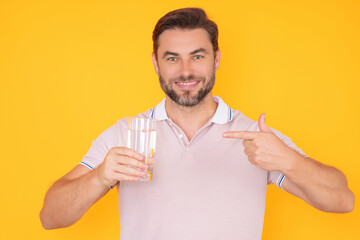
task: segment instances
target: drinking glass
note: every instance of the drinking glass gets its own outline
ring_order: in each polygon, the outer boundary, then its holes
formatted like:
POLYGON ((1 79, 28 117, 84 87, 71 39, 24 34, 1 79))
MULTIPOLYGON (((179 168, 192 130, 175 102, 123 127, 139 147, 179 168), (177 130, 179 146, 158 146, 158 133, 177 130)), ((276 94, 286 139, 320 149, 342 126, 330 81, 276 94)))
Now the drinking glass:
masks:
MULTIPOLYGON (((128 124, 127 147, 134 150, 139 153, 145 157, 144 162, 149 166, 146 172, 146 177, 140 177, 140 181, 148 181, 152 179, 153 166, 152 161, 150 163, 149 161, 151 157, 153 161, 155 152, 156 136, 156 120, 148 118, 130 117, 132 118, 128 118, 128 124)), ((142 170, 141 168, 137 170, 142 170)))

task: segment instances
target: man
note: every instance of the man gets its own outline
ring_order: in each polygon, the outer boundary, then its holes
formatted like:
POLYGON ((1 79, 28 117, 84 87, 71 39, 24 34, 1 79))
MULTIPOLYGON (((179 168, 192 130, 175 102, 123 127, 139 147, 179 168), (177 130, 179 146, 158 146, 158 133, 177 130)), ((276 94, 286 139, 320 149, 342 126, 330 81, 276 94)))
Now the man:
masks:
POLYGON ((140 154, 126 147, 126 119, 119 120, 117 124, 104 131, 95 141, 81 163, 54 184, 46 194, 44 206, 40 214, 43 226, 47 229, 66 227, 78 221, 89 208, 116 184, 118 188, 121 229, 120 239, 135 239, 261 239, 267 184, 273 183, 288 192, 302 199, 316 208, 327 212, 351 212, 354 205, 354 195, 348 188, 345 176, 337 169, 324 165, 305 155, 290 139, 279 132, 268 127, 263 113, 257 122, 230 108, 218 97, 212 96, 212 91, 215 81, 215 73, 219 67, 221 53, 218 47, 218 33, 216 24, 208 19, 204 11, 196 8, 189 8, 176 10, 167 14, 158 21, 153 33, 154 49, 152 60, 162 88, 167 97, 154 108, 138 116, 157 119, 157 141, 153 179, 148 182, 139 182, 139 177, 144 176, 144 172, 134 168, 147 169, 140 154))

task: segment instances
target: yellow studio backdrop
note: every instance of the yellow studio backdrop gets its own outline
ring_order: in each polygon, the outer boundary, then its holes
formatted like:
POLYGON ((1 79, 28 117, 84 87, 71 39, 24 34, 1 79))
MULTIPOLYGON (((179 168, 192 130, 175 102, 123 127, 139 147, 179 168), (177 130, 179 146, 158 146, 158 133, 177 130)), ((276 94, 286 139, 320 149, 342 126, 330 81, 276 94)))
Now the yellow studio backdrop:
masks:
MULTIPOLYGON (((211 1, 174 1, 12 1, 0 2, 0 98, 1 110, 0 239, 118 239, 120 232, 116 191, 112 191, 89 210, 79 222, 69 228, 47 231, 42 228, 38 217, 46 191, 52 183, 79 163, 97 136, 119 119, 137 114, 155 106, 164 96, 151 62, 152 43, 151 36, 153 28, 158 19, 170 10, 190 6, 203 7, 219 27, 222 58, 213 94, 220 96, 233 108, 256 120, 262 112, 266 112, 268 125, 286 134, 308 155, 324 163, 336 166, 346 174, 350 187, 357 197, 360 191, 359 156, 360 116, 359 112, 360 94, 360 2, 343 0, 331 1, 211 1)), ((263 235, 263 240, 290 239, 360 239, 358 200, 354 212, 346 214, 331 214, 319 211, 274 186, 269 186, 268 190, 263 235)))

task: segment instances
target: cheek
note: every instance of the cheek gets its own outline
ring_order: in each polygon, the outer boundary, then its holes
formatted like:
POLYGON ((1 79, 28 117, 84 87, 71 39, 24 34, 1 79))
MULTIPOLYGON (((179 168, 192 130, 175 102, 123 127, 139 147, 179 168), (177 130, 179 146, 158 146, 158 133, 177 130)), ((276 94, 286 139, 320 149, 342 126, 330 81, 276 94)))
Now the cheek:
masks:
POLYGON ((166 65, 167 66, 163 65, 159 65, 159 71, 161 75, 164 79, 173 78, 171 77, 176 77, 179 72, 179 69, 174 65, 170 66, 166 65))
POLYGON ((199 71, 205 75, 209 75, 212 74, 212 73, 214 69, 214 62, 210 61, 212 62, 209 61, 205 63, 200 65, 198 69, 199 69, 199 71))

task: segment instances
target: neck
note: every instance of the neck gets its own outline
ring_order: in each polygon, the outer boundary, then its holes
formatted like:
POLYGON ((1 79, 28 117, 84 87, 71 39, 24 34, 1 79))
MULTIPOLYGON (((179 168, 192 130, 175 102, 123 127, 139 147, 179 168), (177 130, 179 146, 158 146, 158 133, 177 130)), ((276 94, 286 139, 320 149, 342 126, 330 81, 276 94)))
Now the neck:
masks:
POLYGON ((210 92, 203 100, 196 105, 191 107, 182 106, 171 100, 167 95, 166 99, 165 106, 168 117, 184 131, 190 142, 195 133, 211 119, 215 113, 218 105, 214 100, 210 92))

